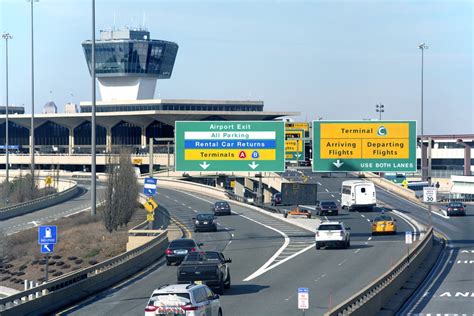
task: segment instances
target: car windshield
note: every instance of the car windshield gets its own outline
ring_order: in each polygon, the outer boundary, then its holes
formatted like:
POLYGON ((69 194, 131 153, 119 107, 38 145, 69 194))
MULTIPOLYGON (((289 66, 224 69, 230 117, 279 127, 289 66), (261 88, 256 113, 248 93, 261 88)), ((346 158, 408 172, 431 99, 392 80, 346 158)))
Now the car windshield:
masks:
POLYGON ((331 201, 326 201, 328 202, 321 202, 320 205, 324 207, 331 207, 336 206, 336 203, 331 201))
POLYGON ((386 215, 382 215, 382 216, 375 217, 374 221, 376 222, 379 221, 393 221, 393 218, 390 216, 386 215))
POLYGON ((195 247, 196 244, 195 244, 194 240, 175 240, 170 243, 169 248, 173 248, 186 247, 186 248, 191 247, 195 247))
POLYGON ((222 207, 220 208, 224 207, 228 207, 229 206, 227 202, 216 202, 215 205, 217 207, 222 207))
POLYGON ((460 203, 449 203, 449 205, 447 206, 454 207, 462 207, 462 204, 460 203))
POLYGON ((333 224, 335 225, 320 225, 318 229, 319 230, 342 230, 342 229, 341 225, 333 224))
POLYGON ((168 306, 179 306, 188 304, 191 302, 189 293, 174 293, 170 294, 166 293, 156 293, 158 294, 153 294, 149 301, 148 305, 161 306, 165 307, 168 306))
POLYGON ((214 219, 214 215, 210 214, 198 214, 196 218, 199 221, 212 221, 214 219))

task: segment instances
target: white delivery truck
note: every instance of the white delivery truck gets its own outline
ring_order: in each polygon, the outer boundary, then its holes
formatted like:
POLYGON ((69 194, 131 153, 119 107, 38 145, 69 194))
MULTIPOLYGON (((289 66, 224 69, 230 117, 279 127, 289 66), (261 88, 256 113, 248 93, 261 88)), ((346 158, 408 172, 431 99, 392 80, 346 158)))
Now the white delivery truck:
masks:
POLYGON ((343 182, 342 181, 341 196, 341 207, 346 208, 351 211, 358 209, 372 211, 373 207, 376 206, 376 194, 375 187, 374 183, 366 181, 360 180, 348 180, 343 182))

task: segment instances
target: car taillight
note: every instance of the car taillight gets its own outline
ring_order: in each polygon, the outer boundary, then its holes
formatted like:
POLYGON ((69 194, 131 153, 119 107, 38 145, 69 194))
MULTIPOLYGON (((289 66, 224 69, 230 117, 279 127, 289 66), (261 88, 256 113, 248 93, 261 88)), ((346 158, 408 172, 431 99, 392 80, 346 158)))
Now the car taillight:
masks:
POLYGON ((450 207, 448 207, 448 211, 452 211, 452 208, 450 207))
POLYGON ((196 248, 192 247, 194 248, 191 248, 190 252, 195 252, 196 250, 196 248))
POLYGON ((172 250, 168 248, 167 250, 166 248, 165 254, 168 255, 172 254, 172 250))
POLYGON ((191 311, 198 310, 198 306, 188 305, 185 305, 181 306, 182 309, 186 311, 191 311))
POLYGON ((150 305, 145 308, 145 312, 154 312, 159 308, 156 306, 150 305))

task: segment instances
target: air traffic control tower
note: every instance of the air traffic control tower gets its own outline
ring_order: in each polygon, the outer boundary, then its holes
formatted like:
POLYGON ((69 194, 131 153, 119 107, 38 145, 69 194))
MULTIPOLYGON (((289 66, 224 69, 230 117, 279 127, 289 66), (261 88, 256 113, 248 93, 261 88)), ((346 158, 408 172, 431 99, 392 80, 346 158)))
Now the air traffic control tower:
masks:
MULTIPOLYGON (((100 93, 103 101, 126 100, 153 99, 157 79, 170 79, 178 49, 177 43, 160 40, 151 40, 149 31, 143 30, 121 29, 100 31, 100 39, 96 41, 96 50, 95 61, 100 93)), ((91 74, 91 64, 92 40, 82 42, 84 53, 91 74)))

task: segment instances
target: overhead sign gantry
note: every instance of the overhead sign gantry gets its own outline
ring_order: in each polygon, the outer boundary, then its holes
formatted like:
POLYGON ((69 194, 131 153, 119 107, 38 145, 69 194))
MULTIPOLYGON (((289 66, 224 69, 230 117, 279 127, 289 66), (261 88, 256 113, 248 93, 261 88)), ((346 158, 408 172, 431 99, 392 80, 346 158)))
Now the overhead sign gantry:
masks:
POLYGON ((313 172, 335 172, 360 171, 383 172, 411 172, 416 171, 416 121, 313 121, 313 172))
POLYGON ((284 122, 267 121, 177 121, 175 125, 175 143, 176 171, 198 171, 257 172, 268 171, 283 172, 285 168, 284 122))

